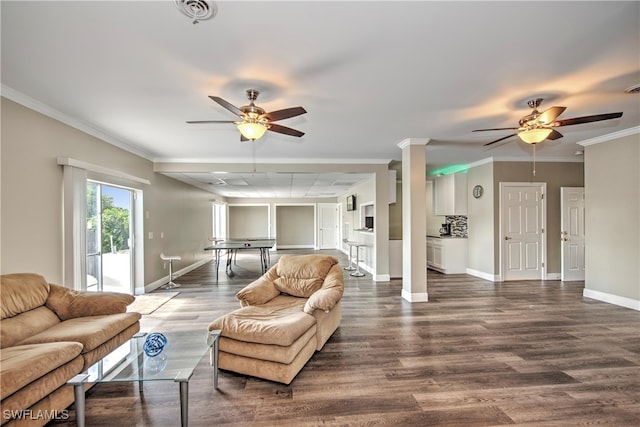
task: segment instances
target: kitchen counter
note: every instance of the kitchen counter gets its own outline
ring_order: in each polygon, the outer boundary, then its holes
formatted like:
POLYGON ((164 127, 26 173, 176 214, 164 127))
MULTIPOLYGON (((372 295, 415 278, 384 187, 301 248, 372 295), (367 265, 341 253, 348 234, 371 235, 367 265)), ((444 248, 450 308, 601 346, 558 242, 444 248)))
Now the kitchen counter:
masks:
POLYGON ((453 239, 467 239, 468 237, 455 236, 449 235, 428 235, 425 237, 432 238, 453 239))

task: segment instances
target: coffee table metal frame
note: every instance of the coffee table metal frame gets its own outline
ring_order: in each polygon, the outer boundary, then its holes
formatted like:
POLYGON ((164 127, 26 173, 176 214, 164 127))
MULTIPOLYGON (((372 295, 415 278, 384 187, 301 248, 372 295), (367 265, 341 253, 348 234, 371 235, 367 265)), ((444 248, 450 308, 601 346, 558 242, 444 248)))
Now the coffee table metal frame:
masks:
MULTIPOLYGON (((109 372, 98 378, 88 373, 92 368, 100 364, 104 358, 86 371, 73 377, 66 383, 74 387, 76 421, 78 427, 85 427, 85 417, 86 413, 84 385, 88 383, 131 382, 138 381, 140 393, 143 391, 143 382, 147 380, 165 381, 172 380, 179 383, 181 422, 182 427, 188 427, 188 389, 189 381, 196 367, 208 349, 210 353, 210 364, 214 367, 213 378, 214 388, 218 390, 218 351, 220 330, 210 331, 205 344, 203 353, 190 359, 190 366, 180 369, 170 369, 166 374, 159 377, 153 378, 153 374, 147 377, 144 376, 144 364, 145 358, 150 359, 144 354, 143 347, 146 333, 135 334, 128 342, 136 354, 125 358, 113 367, 109 372), (135 369, 135 375, 118 375, 128 369, 135 369)), ((172 341, 172 334, 167 334, 169 341, 168 346, 172 341)), ((184 332, 179 334, 184 337, 184 332)), ((205 336, 201 333, 200 338, 205 336)))

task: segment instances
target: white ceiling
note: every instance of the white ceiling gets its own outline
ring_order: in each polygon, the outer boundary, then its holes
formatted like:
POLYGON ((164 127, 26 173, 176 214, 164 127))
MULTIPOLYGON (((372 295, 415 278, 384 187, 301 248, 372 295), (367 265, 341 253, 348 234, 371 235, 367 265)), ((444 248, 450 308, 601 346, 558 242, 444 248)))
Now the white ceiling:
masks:
POLYGON ((166 173, 168 176, 225 197, 247 198, 331 198, 345 193, 352 187, 360 182, 372 179, 373 175, 369 173, 285 173, 281 172, 249 173, 230 173, 226 172, 200 173, 166 173))
MULTIPOLYGON (((329 1, 217 1, 218 16, 195 25, 169 1, 64 1, 24 2, 2 1, 2 94, 157 162, 192 162, 224 164, 377 163, 402 159, 397 143, 409 137, 431 138, 426 150, 429 170, 452 164, 466 164, 487 158, 531 160, 531 148, 514 138, 489 148, 482 145, 509 133, 502 131, 472 133, 473 129, 516 126, 519 118, 530 112, 525 101, 537 97, 545 98, 542 108, 559 105, 568 107, 560 119, 619 111, 625 113, 621 119, 557 128, 565 137, 539 145, 536 159, 580 161, 578 142, 640 125, 640 95, 624 93, 625 88, 640 83, 640 1, 541 2, 329 1), (246 105, 245 89, 261 90, 257 103, 268 111, 302 105, 309 113, 279 123, 307 133, 299 139, 270 132, 254 144, 240 142, 237 129, 231 124, 189 125, 186 120, 231 120, 235 117, 207 97, 215 94, 237 106, 246 105)), ((243 195, 255 186, 252 173, 236 177, 249 183, 243 195)), ((200 176, 180 174, 180 179, 193 180, 200 176)), ((267 195, 263 184, 256 189, 267 195)), ((303 181, 290 176, 289 183, 303 181)))

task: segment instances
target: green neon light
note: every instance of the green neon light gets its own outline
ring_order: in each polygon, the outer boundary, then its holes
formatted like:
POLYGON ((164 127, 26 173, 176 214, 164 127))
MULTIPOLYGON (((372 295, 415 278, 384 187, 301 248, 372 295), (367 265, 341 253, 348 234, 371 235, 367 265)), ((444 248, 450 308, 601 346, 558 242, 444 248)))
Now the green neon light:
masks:
POLYGON ((467 172, 469 168, 467 165, 450 165, 430 172, 430 175, 447 175, 462 172, 467 172))

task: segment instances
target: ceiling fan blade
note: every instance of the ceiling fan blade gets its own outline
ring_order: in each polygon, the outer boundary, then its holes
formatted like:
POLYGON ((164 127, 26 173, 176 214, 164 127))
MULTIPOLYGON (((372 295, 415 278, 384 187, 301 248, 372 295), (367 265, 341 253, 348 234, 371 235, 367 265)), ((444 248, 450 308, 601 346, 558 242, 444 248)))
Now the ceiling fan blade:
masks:
POLYGON ((199 121, 186 121, 186 123, 193 124, 197 124, 216 123, 237 123, 234 121, 228 121, 210 120, 203 120, 199 121))
POLYGON ((483 129, 473 130, 472 132, 488 131, 507 130, 516 130, 520 128, 513 127, 509 127, 507 128, 495 128, 483 129))
POLYGON ((272 122, 281 120, 293 117, 304 114, 307 112, 303 107, 292 107, 289 108, 278 110, 266 113, 262 116, 268 120, 272 122))
POLYGON ((276 124, 270 124, 268 130, 275 132, 292 136, 301 137, 306 133, 288 127, 276 124))
POLYGON ((501 141, 517 135, 517 133, 516 133, 509 135, 498 139, 488 143, 484 144, 484 146, 488 146, 501 141))
POLYGON ((242 110, 225 100, 219 97, 215 96, 209 96, 210 100, 211 99, 229 111, 236 115, 240 117, 244 117, 242 110))
POLYGON ((606 120, 615 119, 620 117, 624 114, 621 111, 616 113, 611 113, 595 115, 579 117, 555 121, 552 126, 564 126, 587 123, 606 120))
POLYGON ((563 137, 563 135, 559 132, 555 130, 552 130, 551 134, 545 139, 551 140, 555 140, 563 137))
POLYGON ((566 107, 553 106, 543 112, 537 117, 536 122, 543 124, 549 124, 553 122, 556 118, 566 110, 566 107))

